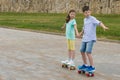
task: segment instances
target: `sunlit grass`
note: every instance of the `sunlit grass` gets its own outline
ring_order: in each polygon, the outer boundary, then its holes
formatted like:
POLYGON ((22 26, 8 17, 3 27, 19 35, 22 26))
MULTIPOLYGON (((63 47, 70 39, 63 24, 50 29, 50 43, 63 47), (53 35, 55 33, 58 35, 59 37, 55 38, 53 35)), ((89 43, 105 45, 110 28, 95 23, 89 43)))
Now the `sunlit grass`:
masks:
MULTIPOLYGON (((11 28, 17 28, 28 29, 40 31, 48 31, 52 32, 63 33, 63 31, 61 31, 61 27, 64 23, 65 22, 65 18, 67 14, 50 13, 49 14, 47 13, 0 13, 0 25, 3 26, 7 26, 11 28)), ((115 14, 107 15, 100 14, 98 15, 99 14, 95 15, 94 16, 101 21, 107 26, 109 27, 109 30, 107 31, 103 31, 101 27, 98 27, 97 29, 97 33, 98 37, 102 37, 110 39, 120 40, 120 15, 113 15, 115 14)), ((84 18, 82 14, 77 14, 76 19, 78 27, 78 30, 81 31, 83 24, 83 18, 84 18)))

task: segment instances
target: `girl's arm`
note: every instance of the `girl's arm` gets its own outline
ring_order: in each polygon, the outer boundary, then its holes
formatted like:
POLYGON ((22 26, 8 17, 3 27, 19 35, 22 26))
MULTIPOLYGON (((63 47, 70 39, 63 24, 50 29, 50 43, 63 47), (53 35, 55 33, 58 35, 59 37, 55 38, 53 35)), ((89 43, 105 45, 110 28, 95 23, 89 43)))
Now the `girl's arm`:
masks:
POLYGON ((79 33, 77 28, 77 24, 75 24, 74 27, 77 37, 79 36, 79 33))
POLYGON ((65 29, 66 25, 66 22, 61 28, 62 30, 65 29))
POLYGON ((101 21, 100 25, 104 30, 104 31, 110 28, 106 27, 101 21))

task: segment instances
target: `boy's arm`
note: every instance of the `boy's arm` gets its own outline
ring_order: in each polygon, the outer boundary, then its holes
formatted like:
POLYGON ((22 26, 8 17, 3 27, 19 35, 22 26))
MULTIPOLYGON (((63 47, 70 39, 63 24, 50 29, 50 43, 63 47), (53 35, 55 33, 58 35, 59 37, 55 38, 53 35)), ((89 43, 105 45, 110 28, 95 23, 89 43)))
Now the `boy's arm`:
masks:
POLYGON ((61 28, 62 30, 65 29, 66 25, 66 22, 61 28))
POLYGON ((100 25, 104 30, 104 31, 110 28, 106 27, 101 21, 100 25))
POLYGON ((104 30, 104 31, 108 29, 108 27, 107 27, 101 22, 94 17, 92 17, 93 23, 97 25, 100 25, 104 30))

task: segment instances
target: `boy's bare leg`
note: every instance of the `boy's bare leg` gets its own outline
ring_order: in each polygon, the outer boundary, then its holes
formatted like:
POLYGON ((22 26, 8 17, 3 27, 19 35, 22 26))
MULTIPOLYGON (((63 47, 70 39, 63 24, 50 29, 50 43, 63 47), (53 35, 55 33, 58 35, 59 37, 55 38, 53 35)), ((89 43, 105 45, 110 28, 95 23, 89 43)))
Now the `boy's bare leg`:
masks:
POLYGON ((86 55, 84 52, 81 52, 82 58, 84 64, 87 64, 87 60, 86 55))
POLYGON ((87 53, 88 58, 91 66, 94 66, 92 54, 91 56, 91 53, 87 53))

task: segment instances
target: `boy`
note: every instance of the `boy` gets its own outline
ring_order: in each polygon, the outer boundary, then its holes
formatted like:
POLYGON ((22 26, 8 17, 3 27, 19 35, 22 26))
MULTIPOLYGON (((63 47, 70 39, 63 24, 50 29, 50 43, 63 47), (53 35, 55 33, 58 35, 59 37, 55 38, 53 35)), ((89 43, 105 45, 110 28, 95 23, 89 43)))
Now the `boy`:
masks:
POLYGON ((83 29, 80 33, 80 37, 81 36, 83 35, 82 40, 80 51, 82 56, 83 64, 82 66, 79 66, 79 69, 84 69, 89 72, 94 72, 95 70, 95 69, 94 65, 93 60, 91 52, 92 54, 92 48, 95 41, 96 43, 96 26, 98 26, 98 25, 102 27, 104 30, 104 31, 109 28, 107 27, 101 22, 95 18, 96 17, 91 16, 91 12, 89 8, 89 6, 84 6, 82 9, 83 13, 85 17, 84 20, 84 24, 83 29), (90 64, 90 66, 88 66, 87 61, 87 57, 90 64))

